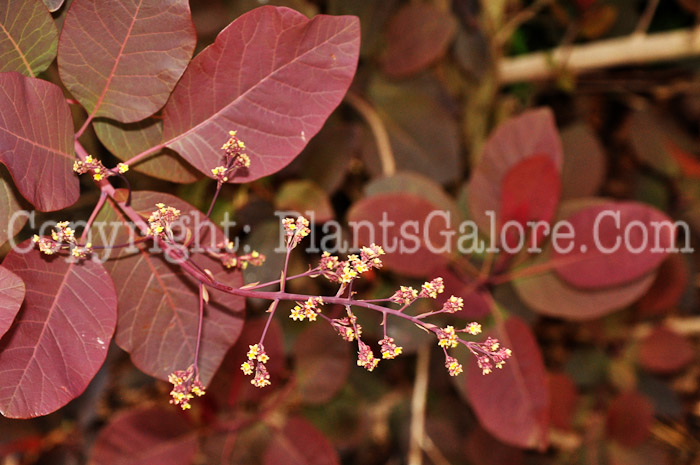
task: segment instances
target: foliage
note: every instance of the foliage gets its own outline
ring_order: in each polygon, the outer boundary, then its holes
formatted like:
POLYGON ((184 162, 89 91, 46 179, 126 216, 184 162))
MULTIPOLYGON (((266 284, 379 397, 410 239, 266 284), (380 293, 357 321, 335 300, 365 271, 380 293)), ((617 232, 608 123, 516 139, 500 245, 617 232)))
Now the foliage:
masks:
MULTIPOLYGON (((668 453, 650 435, 656 416, 683 423, 679 396, 695 362, 696 346, 668 314, 695 308, 689 241, 698 226, 698 145, 688 132, 657 111, 619 108, 567 91, 587 84, 562 71, 552 87, 525 84, 498 91, 497 65, 507 47, 528 50, 556 32, 593 39, 624 29, 622 8, 602 1, 552 2, 533 24, 520 27, 520 16, 494 0, 483 11, 472 2, 283 1, 253 9, 257 2, 189 1, 5 0, 0 16, 0 239, 6 243, 0 274, 0 454, 23 463, 314 463, 384 463, 423 452, 435 463, 521 464, 527 448, 533 463, 597 463, 600 453, 611 463, 667 462, 668 453)), ((697 123, 698 111, 685 101, 684 120, 697 123)), ((659 14, 685 18, 686 13, 661 9, 659 14)))

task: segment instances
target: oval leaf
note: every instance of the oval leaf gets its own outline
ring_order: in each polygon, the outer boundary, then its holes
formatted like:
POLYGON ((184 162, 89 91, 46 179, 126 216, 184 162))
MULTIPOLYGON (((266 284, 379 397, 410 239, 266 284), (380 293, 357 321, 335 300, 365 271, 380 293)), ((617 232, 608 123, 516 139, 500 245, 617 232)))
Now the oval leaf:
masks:
POLYGON ((308 404, 323 404, 331 400, 344 385, 350 371, 350 345, 339 343, 337 335, 327 325, 312 324, 299 334, 293 349, 295 364, 296 386, 302 401, 308 404))
POLYGON ((651 401, 645 396, 635 391, 630 391, 619 395, 612 401, 609 407, 607 421, 607 430, 609 437, 628 447, 636 447, 643 443, 649 435, 651 426, 654 418, 654 410, 651 401))
POLYGON ((468 184, 468 200, 470 213, 483 234, 489 234, 489 218, 486 213, 492 211, 494 215, 499 215, 502 197, 503 180, 508 172, 522 160, 534 155, 546 155, 551 159, 558 172, 562 169, 562 148, 553 114, 548 108, 527 111, 519 116, 510 119, 499 125, 489 138, 482 153, 480 162, 476 165, 468 184))
POLYGON ((0 265, 0 338, 7 332, 11 325, 20 308, 25 296, 25 286, 20 277, 0 265))
MULTIPOLYGON (((547 155, 536 155, 522 160, 507 172, 502 182, 501 193, 501 206, 500 211, 501 227, 511 221, 521 225, 526 232, 529 228, 528 222, 543 222, 550 223, 557 209, 561 188, 559 173, 551 157, 547 155)), ((544 237, 544 232, 542 228, 536 228, 537 238, 523 238, 529 245, 540 244, 544 237)), ((510 247, 516 247, 521 238, 517 235, 508 235, 504 238, 510 247)), ((515 232, 509 227, 507 232, 515 232)))
POLYGON ((386 37, 387 49, 383 57, 383 72, 392 77, 406 77, 422 70, 442 57, 457 33, 457 21, 449 12, 427 3, 410 3, 399 9, 389 22, 386 37))
MULTIPOLYGON (((147 374, 163 379, 176 370, 183 370, 193 363, 199 316, 198 282, 181 269, 178 264, 170 263, 162 254, 149 252, 149 247, 142 245, 134 249, 122 248, 105 264, 118 290, 119 302, 119 318, 115 341, 121 348, 130 353, 133 363, 147 374)), ((243 324, 244 299, 209 289, 210 301, 206 306, 202 340, 199 356, 200 380, 207 385, 229 349, 240 335, 243 324)), ((210 225, 201 213, 185 202, 171 195, 153 192, 133 192, 130 205, 147 218, 156 209, 155 204, 161 202, 181 210, 181 222, 192 229, 196 224, 210 225)), ((115 226, 108 226, 104 236, 116 243, 128 243, 134 233, 124 225, 126 220, 110 199, 100 213, 96 222, 115 222, 115 226), (118 227, 116 233, 111 227, 118 227)), ((201 268, 210 269, 217 280, 236 287, 243 285, 240 273, 227 273, 219 262, 203 254, 193 253, 190 258, 201 268)), ((216 231, 217 238, 213 242, 217 243, 223 241, 223 233, 216 231)), ((92 243, 101 244, 104 238, 93 238, 92 243)), ((205 235, 200 244, 208 245, 205 235)))
POLYGON ((639 301, 636 306, 639 313, 643 316, 657 316, 662 315, 673 310, 680 300, 688 285, 690 274, 686 260, 682 254, 670 254, 666 260, 659 267, 656 279, 648 291, 639 301))
POLYGON ((62 92, 57 86, 46 81, 26 77, 14 72, 0 73, 0 141, 0 161, 7 166, 21 194, 38 209, 42 211, 50 211, 62 209, 71 205, 77 200, 79 193, 78 180, 72 170, 74 160, 73 141, 73 123, 71 114, 62 92))
POLYGON ((601 144, 593 130, 587 125, 583 123, 578 123, 562 130, 561 137, 564 152, 562 172, 561 176, 562 180, 562 199, 568 199, 595 195, 602 185, 605 178, 606 165, 605 156, 601 144))
POLYGON ((70 7, 62 29, 58 59, 59 71, 62 82, 91 115, 108 117, 125 123, 138 121, 152 115, 164 105, 173 88, 184 71, 193 53, 196 41, 195 33, 187 0, 171 0, 165 3, 158 0, 128 0, 115 3, 110 0, 74 0, 70 7))
POLYGON ((568 253, 563 249, 553 251, 553 259, 566 263, 555 267, 557 275, 573 286, 585 289, 603 288, 627 283, 641 277, 656 268, 665 258, 674 245, 675 225, 665 214, 649 206, 633 202, 609 202, 602 205, 593 206, 580 210, 567 218, 574 230, 573 249, 568 253))
POLYGON ((263 460, 263 465, 274 465, 278 464, 293 465, 340 465, 340 459, 337 452, 323 434, 305 419, 297 417, 289 420, 282 431, 278 432, 273 438, 268 447, 263 460))
POLYGON ((348 223, 356 223, 354 232, 359 240, 357 246, 368 245, 374 242, 383 247, 387 254, 382 260, 386 267, 408 276, 419 277, 426 277, 435 269, 445 265, 450 260, 445 252, 440 251, 442 247, 452 249, 452 238, 444 238, 445 220, 441 215, 432 215, 440 211, 427 201, 408 193, 389 193, 366 198, 354 204, 348 214, 348 223))
POLYGON ((639 353, 639 362, 647 371, 664 374, 672 373, 681 369, 693 360, 695 354, 695 350, 692 344, 683 336, 671 330, 664 327, 658 327, 640 342, 639 353))
POLYGON ((35 248, 26 253, 10 252, 3 263, 4 267, 16 274, 27 285, 24 303, 11 328, 0 341, 0 376, 3 380, 0 390, 0 413, 11 418, 35 417, 53 412, 81 394, 104 362, 116 323, 117 299, 113 283, 102 265, 88 260, 70 264, 64 257, 58 256, 48 260, 35 248))
POLYGON ((228 139, 228 130, 237 130, 251 160, 251 167, 245 175, 235 177, 235 182, 247 182, 278 171, 291 162, 318 131, 330 114, 341 101, 354 76, 359 52, 359 23, 356 17, 335 17, 319 15, 310 20, 302 14, 288 8, 267 6, 256 9, 239 17, 219 34, 215 42, 194 58, 176 87, 164 110, 164 144, 176 151, 195 167, 212 178, 211 169, 221 164, 222 153, 220 147, 228 139))
POLYGON ((91 454, 90 465, 132 465, 148 463, 154 465, 188 465, 192 463, 197 450, 197 436, 195 430, 189 424, 187 417, 177 410, 153 407, 126 411, 115 417, 98 435, 91 454))
MULTIPOLYGON (((638 279, 622 285, 597 289, 580 289, 570 285, 557 276, 553 270, 544 273, 518 279, 513 281, 513 285, 518 295, 530 308, 543 315, 578 321, 588 320, 598 318, 625 307, 631 304, 643 295, 652 285, 657 274, 650 272, 638 279)), ((533 266, 546 263, 549 258, 549 248, 545 252, 536 257, 529 265, 533 266)))
MULTIPOLYGON (((405 82, 397 83, 378 78, 373 79, 368 90, 370 98, 386 127, 397 166, 402 170, 411 170, 422 174, 442 184, 457 181, 462 175, 462 164, 460 144, 460 129, 457 121, 445 103, 446 97, 437 80, 425 76, 405 82)), ((373 167, 380 165, 376 149, 376 142, 373 138, 363 152, 367 167, 373 173, 379 174, 381 170, 373 167)))
POLYGON ((55 57, 58 41, 58 31, 54 21, 44 4, 39 0, 5 0, 0 8, 0 72, 16 71, 28 76, 33 77, 47 69, 55 57))
POLYGON ((545 448, 548 444, 549 414, 549 396, 546 373, 541 353, 534 336, 529 327, 517 317, 511 317, 505 323, 505 334, 496 334, 504 345, 512 349, 513 354, 501 370, 496 370, 488 375, 482 375, 481 370, 475 362, 469 363, 466 381, 468 398, 482 426, 492 435, 505 443, 525 448, 545 448))
MULTIPOLYGON (((98 137, 108 150, 121 160, 125 161, 139 154, 160 143, 162 136, 162 121, 156 118, 148 118, 135 123, 125 124, 101 118, 93 121, 93 127, 98 137)), ((157 178, 179 183, 192 183, 201 177, 200 173, 174 152, 168 149, 163 149, 129 167, 134 170, 157 178)))

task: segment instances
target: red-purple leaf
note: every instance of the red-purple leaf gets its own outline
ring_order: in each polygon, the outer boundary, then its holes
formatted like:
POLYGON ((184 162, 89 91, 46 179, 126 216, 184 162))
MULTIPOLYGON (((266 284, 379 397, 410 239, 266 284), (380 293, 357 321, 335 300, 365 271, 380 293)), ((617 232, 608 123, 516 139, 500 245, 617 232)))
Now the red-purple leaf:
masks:
POLYGON ((0 265, 0 338, 7 332, 11 325, 20 308, 25 296, 25 286, 20 277, 0 265))
MULTIPOLYGON (((453 113, 446 103, 447 98, 437 80, 423 74, 421 77, 401 82, 392 82, 377 77, 370 82, 368 95, 386 127, 397 166, 402 170, 409 170, 420 173, 437 182, 444 184, 454 182, 461 178, 463 161, 460 146, 460 127, 453 113)), ((382 172, 374 138, 367 137, 368 145, 362 152, 369 171, 379 176, 382 172)))
POLYGON ((549 395, 546 374, 542 357, 534 336, 528 326, 518 318, 512 317, 505 322, 505 334, 496 334, 491 336, 498 337, 503 345, 509 347, 514 353, 501 370, 483 376, 481 370, 473 360, 468 364, 466 383, 468 398, 482 426, 493 436, 506 443, 525 448, 544 448, 548 445, 549 413, 549 395))
POLYGON ((53 19, 43 3, 39 0, 6 0, 0 9, 0 72, 15 71, 33 77, 47 69, 55 57, 58 41, 58 31, 53 19))
MULTIPOLYGON (((635 301, 650 288, 656 276, 656 272, 650 272, 639 278, 619 286, 585 290, 570 286, 552 271, 515 280, 513 285, 519 296, 528 306, 540 314, 577 321, 595 319, 627 306, 635 301)), ((528 264, 534 266, 545 263, 549 258, 549 252, 546 248, 544 253, 528 264)))
POLYGON ((645 295, 641 298, 637 304, 637 309, 640 314, 644 316, 656 316, 664 314, 673 310, 681 298, 687 286, 690 279, 688 265, 683 255, 679 254, 670 254, 668 257, 659 267, 656 279, 645 295))
POLYGON ((213 178, 211 169, 219 165, 222 157, 221 146, 228 138, 228 131, 237 130, 251 160, 251 167, 244 176, 236 176, 234 182, 247 182, 278 171, 298 155, 307 143, 319 130, 329 115, 341 101, 355 73, 359 50, 359 23, 356 17, 335 17, 319 15, 310 20, 302 14, 288 8, 267 6, 259 8, 241 16, 219 34, 215 42, 194 58, 176 87, 164 110, 164 144, 177 152, 203 173, 213 178))
POLYGON ((579 395, 576 386, 571 378, 567 375, 563 373, 550 373, 548 376, 548 382, 550 397, 550 413, 551 425, 564 431, 568 431, 572 429, 572 422, 577 406, 579 395))
POLYGON ((65 256, 56 256, 48 260, 35 248, 26 253, 10 252, 2 265, 23 280, 26 286, 25 300, 11 328, 0 341, 0 376, 3 380, 0 390, 0 413, 10 418, 27 418, 48 414, 58 409, 83 392, 104 361, 116 324, 117 298, 113 283, 101 264, 86 260, 76 263, 69 263, 65 256))
POLYGON ((673 223, 666 215, 650 206, 633 202, 610 202, 582 209, 567 218, 573 228, 575 234, 572 251, 568 252, 562 248, 553 252, 552 259, 565 263, 556 267, 557 274, 569 284, 584 289, 596 289, 628 283, 655 269, 666 257, 670 249, 674 246, 675 228, 673 223))
POLYGON ((626 447, 636 447, 643 443, 649 435, 649 431, 653 420, 654 414, 653 405, 647 397, 635 391, 632 391, 621 394, 612 401, 609 407, 607 421, 607 430, 610 437, 626 447))
POLYGON ((28 216, 20 212, 23 210, 21 196, 13 184, 10 176, 4 167, 0 167, 0 246, 8 240, 16 235, 27 222, 28 216))
POLYGON ((299 334, 293 349, 295 364, 296 386, 302 401, 308 404, 322 404, 331 400, 344 385, 350 371, 350 352, 349 345, 342 343, 337 334, 328 325, 312 324, 299 334))
MULTIPOLYGON (((502 227, 511 221, 521 225, 524 231, 528 231, 527 223, 531 221, 536 222, 543 221, 549 223, 554 216, 558 205, 561 188, 559 172, 551 157, 547 155, 534 155, 520 161, 507 172, 502 180, 500 218, 502 227)), ((522 237, 522 240, 527 240, 528 247, 534 244, 540 244, 544 237, 544 228, 536 228, 537 237, 533 238, 522 237)), ((516 247, 521 238, 519 234, 509 234, 504 238, 510 247, 516 247)), ((515 230, 508 228, 506 232, 515 232, 515 230)))
POLYGON ((695 349, 688 339, 677 333, 664 327, 658 327, 640 342, 639 353, 638 355, 640 364, 647 370, 652 372, 665 374, 672 373, 681 369, 693 360, 695 353, 695 349))
MULTIPOLYGON (((149 246, 141 244, 136 253, 128 248, 120 249, 106 265, 118 290, 119 302, 119 319, 115 342, 130 354, 135 365, 144 372, 160 379, 166 379, 172 371, 185 369, 193 363, 198 324, 199 304, 197 281, 182 270, 178 264, 171 263, 160 253, 149 253, 149 246)), ((207 385, 229 349, 237 339, 242 329, 244 299, 209 289, 210 301, 206 306, 201 349, 199 355, 200 380, 207 385)), ((197 224, 204 225, 204 231, 210 224, 201 213, 185 202, 171 195, 154 192, 133 192, 131 206, 147 218, 156 209, 155 204, 161 202, 181 210, 181 223, 192 231, 197 224)), ((193 253, 191 258, 199 267, 210 269, 216 279, 235 287, 242 285, 240 272, 226 272, 220 263, 206 255, 193 253)), ((126 220, 110 200, 97 217, 100 222, 116 221, 117 225, 126 220)), ((125 243, 134 238, 123 223, 112 240, 116 243, 125 243)), ((212 247, 223 240, 223 234, 217 228, 212 247)), ((202 235, 199 242, 204 246, 210 246, 208 235, 202 235)), ((108 239, 114 232, 109 225, 105 231, 108 239)), ((95 236, 91 242, 101 244, 104 239, 95 236)))
POLYGON ((110 0, 75 0, 70 7, 65 20, 59 42, 58 62, 61 79, 68 89, 91 115, 107 117, 126 123, 138 121, 152 115, 164 105, 173 88, 185 69, 193 53, 196 39, 188 2, 184 0, 172 0, 165 3, 158 0, 127 0, 114 3, 110 0))
MULTIPOLYGON (((125 161, 139 154, 160 143, 162 136, 162 121, 156 118, 147 118, 136 123, 126 124, 104 119, 93 120, 93 127, 98 137, 108 150, 121 160, 125 161)), ((201 177, 200 173, 174 152, 168 149, 163 149, 130 166, 134 170, 157 178, 179 183, 186 183, 193 182, 201 177)))
POLYGON ((468 194, 469 208, 473 219, 484 234, 489 234, 489 218, 486 212, 494 212, 495 216, 499 214, 502 200, 502 184, 506 174, 523 159, 536 155, 546 155, 551 159, 558 172, 562 168, 562 148, 552 112, 548 109, 544 108, 526 112, 519 116, 510 119, 498 126, 486 143, 479 162, 476 166, 468 184, 468 194))
POLYGON ((445 220, 441 214, 430 216, 436 212, 435 206, 423 199, 407 193, 388 193, 366 198, 354 204, 347 216, 350 223, 357 222, 356 231, 359 242, 357 246, 368 245, 373 242, 383 247, 386 252, 383 262, 386 267, 408 276, 419 277, 427 277, 432 270, 446 264, 449 260, 446 253, 438 250, 443 248, 451 250, 452 238, 444 238, 445 220))
POLYGON ((562 182, 562 199, 566 199, 592 196, 596 194, 604 181, 606 168, 605 163, 605 155, 600 142, 591 128, 583 123, 579 123, 568 127, 561 132, 561 137, 564 155, 561 178, 562 182))
POLYGON ((496 439, 482 428, 478 427, 471 431, 466 441, 465 448, 465 452, 470 461, 474 465, 522 465, 524 463, 524 453, 521 449, 504 444, 496 439))
POLYGON ((122 412, 100 431, 93 448, 89 463, 91 465, 139 465, 143 464, 156 465, 192 465, 197 449, 197 436, 186 415, 174 409, 151 407, 122 412))
POLYGON ((38 209, 42 211, 58 210, 72 205, 77 199, 79 194, 78 180, 72 171, 74 159, 73 144, 73 124, 71 114, 62 92, 56 85, 46 81, 26 77, 14 72, 0 73, 0 161, 7 166, 20 193, 38 209))
POLYGON ((292 465, 340 465, 340 459, 337 452, 323 434, 305 419, 299 417, 288 420, 283 430, 274 436, 268 447, 263 460, 263 465, 275 465, 279 464, 292 465))
POLYGON ((387 49, 383 57, 383 72, 392 77, 407 77, 425 68, 442 57, 453 39, 457 31, 457 21, 448 11, 444 11, 431 4, 425 3, 410 3, 399 9, 389 22, 386 37, 387 49))

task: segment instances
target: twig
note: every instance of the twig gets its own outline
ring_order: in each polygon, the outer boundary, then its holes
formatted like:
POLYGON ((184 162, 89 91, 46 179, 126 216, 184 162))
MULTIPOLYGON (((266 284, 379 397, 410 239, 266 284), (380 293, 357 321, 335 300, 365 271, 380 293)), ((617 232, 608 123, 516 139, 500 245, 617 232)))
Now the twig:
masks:
POLYGON ((635 29, 634 34, 644 35, 647 31, 659 4, 659 0, 649 0, 649 1, 635 29))
POLYGON ((499 80, 501 84, 552 78, 556 76, 562 63, 566 61, 566 68, 569 72, 578 73, 622 65, 653 63, 681 59, 700 55, 700 27, 647 35, 634 34, 621 38, 615 38, 569 47, 559 47, 547 52, 539 52, 521 56, 503 59, 499 64, 499 80))
POLYGON ((554 0, 536 0, 533 4, 528 7, 521 10, 506 23, 496 34, 494 38, 495 43, 501 46, 509 40, 518 27, 533 18, 537 13, 550 4, 554 0))
POLYGON ((411 404, 411 412, 410 439, 408 457, 408 465, 423 465, 422 456, 423 444, 425 436, 425 415, 428 385, 430 346, 425 344, 418 349, 416 369, 416 374, 411 404))
POLYGON ((358 95, 353 92, 348 92, 345 99, 364 119, 369 126, 374 136, 384 176, 392 176, 396 171, 396 165, 388 134, 384 124, 374 108, 366 101, 358 95))

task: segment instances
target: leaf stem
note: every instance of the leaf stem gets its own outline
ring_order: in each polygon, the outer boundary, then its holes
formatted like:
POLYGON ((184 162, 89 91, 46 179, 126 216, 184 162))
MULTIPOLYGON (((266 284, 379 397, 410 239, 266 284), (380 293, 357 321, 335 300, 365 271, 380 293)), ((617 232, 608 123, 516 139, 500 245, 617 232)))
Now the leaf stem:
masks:
POLYGON ((101 192, 98 201, 93 210, 85 226, 81 235, 81 243, 85 244, 85 240, 87 236, 91 226, 102 207, 107 199, 107 195, 103 192, 101 192))
POLYGON ((144 151, 125 161, 124 164, 129 165, 129 166, 134 165, 143 159, 163 149, 166 146, 163 144, 159 144, 144 151))
POLYGON ((194 358, 194 373, 195 379, 198 379, 199 370, 198 367, 199 355, 201 343, 203 325, 204 313, 204 308, 205 298, 204 294, 206 291, 203 284, 199 284, 199 315, 197 336, 196 343, 194 358))

